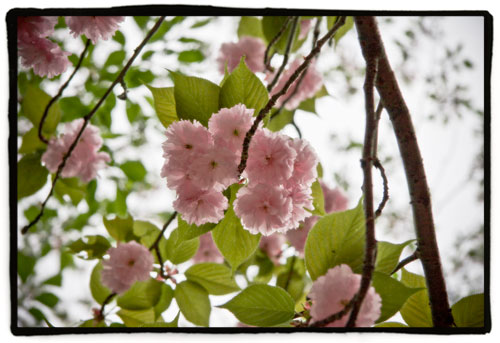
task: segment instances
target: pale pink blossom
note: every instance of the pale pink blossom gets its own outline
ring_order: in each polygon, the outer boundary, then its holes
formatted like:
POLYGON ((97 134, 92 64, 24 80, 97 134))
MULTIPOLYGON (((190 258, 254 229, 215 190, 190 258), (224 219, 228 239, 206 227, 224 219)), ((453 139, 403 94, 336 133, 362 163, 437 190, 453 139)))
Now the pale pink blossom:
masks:
POLYGON ((92 41, 95 45, 99 39, 107 40, 112 37, 118 28, 120 23, 125 19, 121 16, 67 16, 65 19, 66 23, 74 37, 76 37, 82 34, 92 41))
POLYGON ((337 188, 333 189, 329 187, 322 181, 320 181, 321 186, 323 193, 324 199, 324 203, 325 213, 329 213, 347 210, 348 204, 348 200, 346 196, 337 188))
POLYGON ((62 51, 60 47, 55 43, 45 38, 38 38, 34 37, 28 41, 23 41, 18 44, 18 54, 21 59, 22 66, 29 68, 33 68, 34 73, 40 76, 51 78, 64 72, 71 63, 68 59, 69 52, 62 51))
POLYGON ((306 38, 306 37, 309 32, 311 25, 311 19, 305 19, 307 20, 302 20, 300 23, 300 33, 298 37, 299 40, 306 38))
POLYGON ((274 262, 278 262, 278 259, 282 252, 282 247, 286 240, 285 236, 279 233, 275 233, 268 236, 262 236, 259 244, 259 248, 274 262))
POLYGON ((56 16, 21 16, 17 18, 17 37, 18 43, 23 42, 28 43, 34 38, 42 38, 47 37, 54 32, 54 28, 57 23, 58 19, 56 16))
MULTIPOLYGON (((321 89, 322 83, 322 75, 316 70, 315 63, 313 61, 306 70, 306 74, 300 84, 299 89, 295 92, 298 80, 294 81, 285 94, 278 99, 275 106, 280 108, 284 101, 294 94, 292 98, 286 102, 285 107, 288 110, 292 110, 298 107, 302 101, 312 97, 321 89)), ((300 60, 296 58, 289 67, 281 76, 278 82, 269 95, 272 96, 280 91, 288 81, 292 75, 301 64, 300 60)), ((274 79, 274 74, 268 74, 266 78, 269 82, 274 79)))
POLYGON ((236 153, 238 159, 240 158, 243 142, 246 134, 252 125, 254 109, 247 109, 244 104, 238 104, 230 108, 223 108, 219 110, 219 112, 212 115, 208 123, 208 127, 214 138, 216 146, 220 147, 222 146, 227 148, 236 153))
POLYGON ((242 56, 245 56, 245 63, 252 72, 260 72, 264 70, 264 55, 266 47, 263 41, 258 38, 248 36, 244 36, 236 43, 226 43, 222 44, 217 62, 218 64, 220 73, 224 75, 226 62, 230 73, 239 64, 242 56))
POLYGON ((298 184, 286 189, 288 193, 288 197, 291 199, 292 207, 289 219, 287 225, 280 230, 279 231, 284 233, 290 230, 298 228, 301 222, 312 215, 309 211, 312 211, 314 208, 312 200, 312 192, 310 187, 298 184))
POLYGON ((194 263, 210 262, 219 263, 224 263, 224 257, 220 253, 213 240, 210 232, 207 232, 199 237, 200 243, 197 253, 193 258, 194 263))
POLYGON ((173 205, 174 209, 180 213, 185 221, 189 224, 201 225, 207 223, 218 223, 224 216, 224 210, 226 210, 228 206, 228 200, 222 193, 213 189, 203 190, 187 183, 177 189, 178 196, 173 205))
POLYGON ((264 183, 272 185, 278 185, 286 181, 292 175, 294 163, 297 153, 288 143, 288 138, 282 134, 269 131, 268 129, 261 129, 256 132, 250 144, 248 155, 247 166, 245 171, 251 183, 264 183))
POLYGON ((163 144, 164 157, 168 157, 173 160, 172 163, 177 163, 180 161, 193 161, 200 155, 205 153, 213 147, 213 138, 209 131, 202 124, 195 120, 192 122, 188 120, 181 120, 171 124, 166 131, 167 140, 163 144))
POLYGON ((266 236, 270 235, 286 225, 289 219, 292 208, 292 203, 285 190, 279 187, 262 184, 256 184, 255 186, 249 187, 244 187, 239 190, 234 205, 235 214, 240 218, 244 228, 254 234, 260 233, 266 236))
MULTIPOLYGON (((109 155, 105 152, 98 152, 102 145, 102 139, 100 136, 98 127, 88 124, 82 134, 76 146, 67 160, 64 168, 61 173, 61 177, 80 177, 82 181, 87 182, 95 178, 99 169, 103 169, 110 160, 109 155)), ((42 156, 42 161, 50 172, 55 173, 62 161, 63 157, 67 152, 81 129, 84 122, 84 119, 78 119, 65 125, 65 131, 63 135, 58 138, 52 138, 49 142, 46 152, 42 156)))
POLYGON ((293 172, 291 178, 291 182, 304 186, 310 187, 317 177, 317 165, 319 160, 314 150, 308 142, 302 139, 294 139, 289 142, 290 146, 295 150, 297 155, 294 161, 293 172))
POLYGON ((303 223, 300 224, 298 228, 292 230, 286 231, 286 237, 291 245, 298 251, 300 255, 303 255, 305 243, 306 243, 307 236, 309 232, 314 225, 320 218, 316 216, 312 216, 305 219, 303 223))
POLYGON ((127 290, 137 281, 147 281, 150 277, 150 273, 153 268, 154 258, 148 249, 142 245, 134 241, 126 243, 119 243, 116 248, 110 248, 107 252, 109 255, 109 259, 104 259, 102 263, 103 267, 101 274, 101 278, 103 285, 109 288, 114 292, 119 293, 123 293, 127 290))
POLYGON ((191 182, 202 189, 210 189, 212 188, 219 191, 222 191, 230 185, 238 181, 237 163, 240 162, 235 158, 235 154, 229 150, 223 147, 214 147, 193 161, 190 167, 191 182))
MULTIPOLYGON (((361 283, 361 275, 353 273, 351 269, 348 265, 343 264, 330 269, 325 275, 319 277, 314 283, 309 294, 312 304, 310 312, 313 322, 325 319, 329 316, 342 310, 358 291, 361 283)), ((355 325, 357 327, 371 327, 379 317, 381 313, 381 297, 376 293, 374 288, 371 286, 368 291, 360 308, 355 325)), ((350 311, 340 319, 332 322, 326 325, 328 327, 344 327, 348 320, 351 311, 350 311)))

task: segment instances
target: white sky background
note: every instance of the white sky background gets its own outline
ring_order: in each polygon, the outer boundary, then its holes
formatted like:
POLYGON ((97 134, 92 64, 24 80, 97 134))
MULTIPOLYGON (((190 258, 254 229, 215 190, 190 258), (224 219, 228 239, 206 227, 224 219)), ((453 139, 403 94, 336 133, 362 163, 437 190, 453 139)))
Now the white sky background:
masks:
MULTIPOLYGON (((473 124, 464 120, 456 122, 458 126, 444 126, 434 123, 427 124, 418 120, 418 115, 423 113, 422 98, 415 89, 405 89, 405 85, 399 84, 403 89, 403 94, 414 117, 417 133, 433 198, 434 215, 438 229, 438 240, 442 256, 446 260, 446 253, 452 247, 450 237, 454 237, 458 231, 466 230, 482 216, 482 207, 471 207, 471 199, 475 199, 475 189, 466 189, 457 196, 452 197, 451 201, 441 212, 442 198, 447 189, 452 189, 463 180, 468 171, 468 167, 463 168, 464 161, 475 153, 475 141, 467 134, 473 124), (464 149, 458 148, 450 154, 450 147, 456 144, 464 149)), ((334 127, 342 134, 347 130, 351 131, 354 137, 362 137, 364 114, 362 101, 347 108, 341 99, 332 98, 324 101, 318 107, 320 119, 306 113, 297 115, 297 123, 302 129, 304 138, 310 141, 317 150, 325 169, 325 176, 328 181, 334 181, 327 170, 335 170, 335 156, 325 162, 325 145, 328 141, 328 137, 334 127), (359 118, 356 120, 342 120, 342 118, 359 118), (335 110, 341 113, 331 113, 335 110)), ((448 21, 447 31, 460 38, 465 44, 465 50, 475 52, 467 55, 475 64, 475 73, 483 58, 477 53, 482 51, 482 39, 478 39, 479 34, 469 26, 455 18, 448 21)), ((391 189, 391 202, 407 203, 406 184, 401 175, 389 180, 391 189)), ((342 160, 343 165, 349 165, 352 170, 352 179, 359 182, 352 182, 349 194, 351 207, 355 204, 360 194, 354 185, 361 184, 361 173, 357 160, 347 162, 342 160)), ((388 45, 388 35, 382 30, 382 34, 391 62, 394 67, 396 57, 399 53, 388 45)), ((343 40, 341 44, 349 42, 354 43, 353 51, 361 58, 354 29, 343 40)), ((391 138, 392 134, 385 113, 381 122, 381 136, 391 138)), ((477 76, 470 76, 470 83, 476 85, 475 90, 480 97, 483 83, 477 76)), ((142 160, 149 170, 158 170, 154 165, 161 165, 162 159, 154 161, 148 158, 142 160)), ((204 77, 216 82, 220 80, 219 74, 215 71, 204 77)), ((402 242, 407 236, 398 239, 378 235, 378 239, 402 242)), ((217 35, 207 35, 221 42, 227 41, 219 31, 217 35)), ((130 52, 137 44, 126 35, 130 46, 126 46, 130 52)), ((187 67, 191 75, 202 76, 193 68, 187 67)), ((141 214, 141 211, 129 202, 129 208, 141 214)), ((295 136, 294 129, 284 131, 295 136)), ((411 237, 412 229, 405 228, 411 237)), ((117 132, 127 128, 116 127, 117 132)), ((164 197, 167 191, 165 187, 162 192, 164 197)), ((452 283, 448 282, 448 288, 453 288, 452 283)), ((88 283, 88 274, 83 282, 88 283)), ((377 183, 377 173, 375 173, 375 183, 377 183)), ((82 292, 89 292, 84 287, 82 292)), ((218 45, 214 44, 213 48, 217 49, 218 45)), ((161 85, 158 79, 156 85, 161 85)), ((445 268, 450 264, 444 263, 445 268)), ((476 27, 483 27, 475 23, 476 27)), ((114 117, 114 124, 118 121, 114 117)), ((122 118, 126 122, 124 114, 122 118)), ((143 38, 139 37, 136 42, 143 38)), ((147 156, 151 156, 148 151, 147 156)))

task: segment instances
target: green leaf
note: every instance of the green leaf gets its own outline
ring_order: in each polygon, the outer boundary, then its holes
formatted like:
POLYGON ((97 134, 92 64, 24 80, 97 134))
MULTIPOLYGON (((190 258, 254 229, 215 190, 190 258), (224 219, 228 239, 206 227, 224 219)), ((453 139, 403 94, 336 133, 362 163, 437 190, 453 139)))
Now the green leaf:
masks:
POLYGON ((201 264, 196 264, 190 267, 185 273, 187 280, 192 281, 199 284, 205 288, 209 294, 218 295, 222 295, 234 292, 240 289, 232 276, 230 269, 224 265, 213 263, 199 263, 201 264))
POLYGON ((83 251, 87 253, 85 259, 94 259, 101 258, 111 246, 108 240, 104 237, 100 235, 91 235, 89 236, 85 236, 83 239, 81 238, 68 245, 68 247, 72 253, 77 254, 83 251))
POLYGON ((83 183, 80 179, 75 177, 76 178, 67 178, 59 179, 55 186, 54 190, 55 196, 59 198, 63 203, 64 201, 63 195, 68 195, 73 205, 77 206, 82 199, 86 196, 87 185, 83 183))
POLYGON ((267 90, 258 77, 253 74, 248 68, 244 61, 244 57, 242 57, 239 64, 224 82, 220 91, 219 106, 222 108, 230 108, 238 104, 243 104, 250 109, 254 109, 254 115, 257 115, 262 108, 267 104, 269 97, 267 90))
MULTIPOLYGON (((133 226, 133 234, 137 237, 139 242, 146 247, 151 247, 161 233, 161 230, 155 225, 149 222, 145 221, 141 221, 135 220, 133 226)), ((158 244, 161 256, 164 262, 167 255, 166 251, 167 249, 167 241, 163 235, 162 236, 158 244)), ((159 263, 157 256, 154 254, 155 263, 159 263)))
POLYGON ((181 218, 180 214, 178 217, 178 240, 183 241, 192 239, 200 236, 214 229, 216 224, 211 223, 207 223, 200 226, 196 226, 195 224, 189 224, 181 218))
POLYGON ((140 70, 139 67, 131 67, 125 75, 124 80, 128 88, 133 88, 138 87, 144 84, 152 83, 156 76, 149 70, 140 70))
POLYGON ((237 31, 238 38, 241 38, 245 36, 248 36, 260 38, 265 42, 267 42, 262 29, 262 23, 260 19, 255 17, 246 16, 242 16, 239 23, 237 31))
POLYGON ((274 132, 280 131, 283 128, 288 124, 291 123, 294 117, 295 111, 289 111, 285 109, 282 109, 279 113, 270 120, 269 120, 267 125, 266 127, 270 130, 274 132))
POLYGON ((172 123, 179 120, 176 110, 176 106, 174 94, 174 87, 158 88, 147 86, 152 93, 153 94, 155 111, 160 121, 166 129, 172 123))
POLYGON ((220 87, 209 81, 201 78, 186 76, 176 72, 170 72, 175 84, 174 90, 174 94, 177 114, 180 119, 197 120, 205 126, 208 126, 208 121, 212 114, 218 112, 219 108, 219 99, 220 87))
POLYGON ((149 323, 154 322, 155 318, 155 313, 153 308, 142 310, 132 310, 122 309, 116 313, 123 321, 127 327, 140 327, 144 325, 144 323, 149 323))
MULTIPOLYGON (((335 45, 336 46, 341 38, 349 31, 353 28, 354 24, 354 21, 352 16, 347 16, 344 25, 340 27, 334 35, 335 45)), ((332 17, 327 17, 328 29, 332 28, 337 19, 336 15, 332 17)))
POLYGON ((17 255, 17 265, 18 269, 17 272, 23 283, 26 282, 27 278, 33 273, 34 269, 34 267, 37 261, 34 257, 26 255, 22 252, 18 252, 17 255))
POLYGON ((484 327, 484 294, 482 293, 465 297, 461 299, 451 307, 452 313, 455 323, 459 327, 484 327))
POLYGON ((153 279, 149 279, 148 281, 139 281, 134 283, 132 287, 122 295, 117 298, 117 305, 124 309, 133 310, 140 310, 147 309, 156 305, 159 301, 162 290, 161 288, 163 283, 153 279))
POLYGON ((209 18, 202 20, 198 21, 191 26, 191 28, 198 28, 206 25, 211 22, 213 18, 209 18))
POLYGON ((379 328, 392 327, 408 327, 408 326, 402 323, 396 322, 382 322, 384 323, 380 323, 373 326, 379 328))
POLYGON ((131 181, 140 182, 138 181, 143 181, 147 173, 147 172, 142 162, 138 161, 126 161, 120 165, 120 168, 131 181))
POLYGON ((239 219, 234 212, 232 204, 236 197, 236 193, 239 188, 236 186, 231 186, 231 199, 229 209, 226 211, 225 216, 212 232, 212 236, 217 247, 221 253, 231 266, 233 272, 254 253, 258 246, 261 234, 255 235, 244 229, 239 219))
POLYGON ((325 213, 324 204, 324 197, 322 189, 318 179, 316 179, 314 183, 313 183, 311 187, 313 200, 313 204, 314 208, 312 212, 310 212, 314 215, 319 216, 323 216, 327 213, 325 213))
POLYGON ((96 301, 97 303, 102 304, 107 297, 111 294, 111 290, 110 290, 102 284, 101 279, 102 261, 99 261, 93 269, 90 280, 90 288, 92 296, 96 301))
POLYGON ((385 274, 377 272, 374 272, 372 281, 372 285, 375 289, 376 293, 378 293, 382 299, 381 315, 376 322, 382 322, 390 318, 400 310, 410 296, 422 289, 420 288, 410 288, 406 286, 399 281, 385 274))
POLYGON ((302 298, 303 293, 305 286, 305 269, 304 260, 294 256, 288 258, 283 271, 278 274, 277 278, 276 285, 286 290, 292 297, 296 302, 302 298))
MULTIPOLYGON (((22 102, 22 111, 27 118, 32 122, 34 127, 38 130, 39 125, 46 107, 51 99, 49 95, 36 86, 29 84, 22 102)), ((61 110, 59 105, 56 101, 50 108, 44 123, 42 131, 47 139, 55 132, 61 117, 61 110)))
POLYGON ((175 298, 180 310, 186 319, 187 320, 199 326, 203 326, 207 327, 209 324, 209 320, 211 309, 210 301, 206 290, 202 286, 190 281, 183 281, 176 286, 174 294, 175 294, 175 298))
POLYGON ((308 235, 305 246, 305 260, 307 269, 313 281, 320 276, 325 274, 329 269, 341 264, 348 264, 354 272, 360 272, 363 264, 365 239, 365 220, 362 201, 359 201, 358 206, 353 209, 326 215, 317 222, 311 230, 308 235))
POLYGON ((125 45, 125 37, 121 31, 117 30, 114 34, 112 38, 114 40, 120 44, 123 45, 125 45))
POLYGON ((323 168, 320 162, 318 162, 317 167, 317 171, 318 177, 320 180, 323 176, 323 168))
POLYGON ((155 314, 155 318, 158 319, 164 311, 168 309, 174 296, 174 292, 172 288, 168 285, 162 282, 161 287, 161 293, 158 301, 154 307, 155 314))
POLYGON ((38 129, 34 127, 33 127, 23 136, 21 146, 19 150, 19 153, 23 154, 27 154, 32 153, 38 150, 42 150, 46 148, 46 144, 41 141, 38 136, 38 129))
MULTIPOLYGON (((78 326, 81 327, 106 327, 106 323, 103 321, 96 322, 96 320, 92 319, 88 319, 90 320, 85 321, 78 326)), ((113 324, 110 325, 113 326, 113 324)))
POLYGON ((45 292, 35 297, 35 301, 36 300, 45 305, 52 308, 57 305, 58 301, 59 303, 59 298, 55 295, 53 293, 45 292))
POLYGON ((34 153, 23 156, 17 164, 17 196, 18 200, 24 197, 34 194, 44 186, 47 182, 48 170, 41 165, 40 157, 40 153, 34 153))
MULTIPOLYGON (((277 34, 281 29, 287 17, 285 16, 264 16, 262 20, 262 27, 265 37, 268 42, 272 40, 277 34)), ((281 54, 284 53, 291 30, 292 24, 290 20, 287 28, 273 47, 275 49, 281 54)), ((291 50, 293 52, 297 50, 304 43, 305 39, 297 40, 300 33, 298 28, 297 28, 294 35, 294 41, 291 50)), ((296 26, 300 27, 299 22, 296 26)))
POLYGON ((104 68, 105 68, 112 65, 119 66, 121 66, 126 56, 126 54, 124 50, 119 50, 111 53, 104 64, 104 68))
POLYGON ((148 16, 134 16, 133 18, 136 23, 139 27, 139 28, 144 29, 146 28, 148 21, 149 23, 150 17, 148 16))
POLYGON ((42 282, 42 284, 58 286, 60 287, 62 284, 62 275, 63 274, 59 273, 54 276, 49 278, 42 282))
POLYGON ((178 56, 178 60, 179 62, 188 63, 200 62, 204 60, 205 58, 204 54, 199 50, 195 49, 191 49, 193 50, 187 50, 180 52, 178 56))
POLYGON ((409 240, 400 244, 395 244, 387 242, 381 241, 377 242, 377 254, 375 266, 375 271, 390 275, 397 265, 402 251, 408 245, 415 240, 409 240))
POLYGON ((170 322, 162 322, 158 321, 154 323, 146 323, 140 326, 143 327, 178 327, 178 322, 180 314, 180 312, 178 312, 175 318, 170 322))
POLYGON ((118 242, 126 242, 134 240, 138 237, 133 234, 133 228, 134 222, 132 217, 128 214, 127 218, 123 219, 119 217, 115 217, 114 219, 107 219, 103 216, 103 221, 104 225, 111 237, 112 237, 118 242))
POLYGON ((311 98, 309 98, 301 102, 299 106, 298 105, 298 109, 316 114, 315 101, 317 100, 313 97, 311 98))
POLYGON ((418 291, 409 298, 401 309, 400 312, 406 323, 411 327, 433 327, 433 324, 425 278, 425 277, 409 272, 403 268, 401 281, 405 286, 413 288, 425 288, 425 289, 418 291))
POLYGON ((166 251, 167 259, 171 261, 174 264, 179 264, 187 261, 193 257, 196 253, 199 247, 200 242, 198 237, 188 240, 183 240, 179 239, 179 230, 177 227, 170 235, 166 245, 166 251))
POLYGON ((229 301, 219 307, 227 309, 233 313, 237 319, 246 324, 250 325, 266 327, 280 324, 289 321, 293 319, 295 302, 289 294, 281 288, 260 284, 249 286, 229 301))

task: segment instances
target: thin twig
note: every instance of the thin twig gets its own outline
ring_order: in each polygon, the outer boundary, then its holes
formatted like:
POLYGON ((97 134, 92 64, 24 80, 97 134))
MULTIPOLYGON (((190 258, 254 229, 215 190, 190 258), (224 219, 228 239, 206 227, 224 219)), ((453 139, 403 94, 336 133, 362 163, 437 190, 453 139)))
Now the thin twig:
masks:
POLYGON ((248 151, 251 140, 256 131, 259 124, 281 96, 285 94, 291 85, 309 65, 314 57, 320 52, 322 47, 328 39, 330 37, 345 23, 345 18, 343 15, 327 34, 319 40, 316 46, 305 58, 303 62, 290 77, 281 90, 272 96, 264 108, 259 113, 255 119, 251 127, 247 132, 245 136, 240 163, 238 167, 239 177, 246 167, 246 163, 248 158, 248 151))
POLYGON ((385 170, 383 166, 378 158, 375 158, 373 162, 374 167, 376 167, 380 172, 380 174, 383 180, 383 197, 376 211, 375 212, 375 218, 377 218, 382 214, 382 210, 383 210, 386 204, 389 199, 389 194, 388 179, 386 175, 385 170))
POLYGON ((289 56, 294 40, 295 32, 296 34, 297 25, 299 17, 295 16, 293 19, 291 28, 287 43, 284 54, 284 58, 280 67, 277 72, 274 76, 273 80, 268 84, 267 88, 268 92, 271 92, 274 86, 275 86, 278 81, 288 62, 289 56))
POLYGON ((164 225, 161 231, 156 239, 150 247, 148 251, 155 250, 156 255, 160 266, 160 270, 159 275, 164 279, 167 277, 164 275, 163 264, 163 260, 160 251, 159 247, 159 243, 165 232, 167 228, 177 215, 177 211, 176 211, 172 213, 172 214, 164 225))
POLYGON ((66 163, 78 142, 89 121, 96 112, 113 89, 116 84, 120 82, 123 78, 133 62, 154 33, 156 32, 166 17, 162 16, 148 33, 144 39, 135 50, 134 53, 120 73, 94 107, 88 114, 84 116, 84 122, 80 130, 66 153, 63 157, 62 161, 57 170, 49 193, 42 204, 40 212, 29 224, 22 228, 21 233, 26 234, 31 227, 39 221, 43 214, 47 203, 54 191, 55 186, 66 163))
POLYGON ((295 124, 295 120, 292 119, 291 123, 290 123, 296 130, 299 137, 300 138, 302 138, 302 134, 300 129, 296 123, 295 124))
POLYGON ((52 98, 50 100, 45 109, 40 121, 38 129, 38 135, 40 140, 48 145, 48 140, 43 136, 42 129, 50 108, 62 95, 63 92, 79 69, 81 65, 87 51, 90 45, 90 41, 91 40, 87 39, 84 49, 81 54, 76 66, 72 73, 68 79, 60 88, 57 94, 52 98))
POLYGON ((288 16, 283 24, 281 28, 276 35, 269 43, 265 51, 264 58, 264 63, 266 70, 273 71, 271 65, 270 67, 271 58, 269 58, 269 52, 271 48, 279 39, 285 31, 288 26, 289 23, 292 16, 288 16))
POLYGON ((105 310, 105 306, 111 301, 113 297, 117 295, 117 293, 113 292, 106 297, 101 306, 101 308, 98 315, 98 320, 101 321, 105 319, 104 310, 105 310))
POLYGON ((402 268, 408 264, 420 258, 420 256, 418 250, 418 248, 413 254, 400 261, 398 264, 391 273, 391 275, 395 273, 402 268))

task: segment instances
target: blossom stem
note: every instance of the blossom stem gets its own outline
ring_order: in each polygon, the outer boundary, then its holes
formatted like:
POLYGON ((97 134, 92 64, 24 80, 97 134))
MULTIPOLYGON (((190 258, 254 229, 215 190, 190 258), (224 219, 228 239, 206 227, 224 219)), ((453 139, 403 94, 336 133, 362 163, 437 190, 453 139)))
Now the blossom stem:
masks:
POLYGON ((104 320, 105 316, 104 313, 105 307, 113 298, 113 297, 117 295, 117 293, 113 292, 107 296, 103 302, 101 306, 101 308, 99 312, 100 320, 100 321, 104 320))
POLYGON ((160 270, 159 274, 163 279, 167 278, 164 273, 163 266, 163 261, 159 247, 159 243, 170 223, 174 220, 177 215, 177 211, 176 211, 172 213, 172 214, 164 225, 161 231, 158 236, 149 249, 150 251, 154 249, 160 266, 160 270))
POLYGON ((408 264, 420 258, 420 256, 418 250, 418 248, 414 253, 402 260, 401 260, 391 273, 391 275, 395 273, 402 268, 408 264))
POLYGON ((283 24, 281 28, 276 35, 269 43, 265 51, 264 58, 264 63, 266 70, 272 71, 272 67, 270 65, 272 55, 270 59, 269 56, 269 52, 271 48, 279 39, 283 34, 287 27, 292 17, 293 16, 288 16, 283 24))
POLYGON ((296 34, 297 25, 299 17, 295 16, 293 19, 291 28, 284 54, 284 57, 281 65, 273 79, 268 85, 267 88, 268 92, 272 92, 271 91, 274 87, 278 81, 288 62, 289 56, 294 40, 295 32, 296 34))
POLYGON ((309 65, 314 57, 318 55, 326 41, 337 32, 337 31, 345 22, 345 16, 341 16, 335 24, 317 43, 314 49, 307 55, 302 63, 290 77, 281 90, 272 96, 264 108, 259 113, 255 119, 251 127, 247 132, 245 136, 240 163, 238 167, 239 176, 245 170, 248 157, 248 151, 251 140, 256 131, 259 124, 275 104, 278 99, 287 92, 289 88, 292 84, 309 65))
POLYGON ((116 84, 122 80, 128 70, 143 48, 160 26, 166 17, 162 15, 148 33, 142 42, 137 47, 134 51, 134 53, 129 60, 120 73, 94 107, 88 114, 84 116, 84 122, 80 130, 64 156, 59 166, 53 179, 51 187, 49 192, 42 204, 39 214, 27 225, 22 228, 21 233, 26 234, 30 228, 36 224, 39 221, 43 214, 47 203, 54 191, 56 183, 57 182, 64 167, 67 161, 71 155, 90 120, 104 102, 106 98, 111 92, 116 84))
POLYGON ((374 17, 354 17, 362 52, 370 54, 370 50, 378 55, 379 63, 375 85, 391 121, 394 129, 405 171, 413 213, 414 223, 421 263, 423 267, 428 290, 433 323, 435 327, 451 327, 453 323, 453 317, 451 313, 436 237, 430 194, 422 159, 410 113, 399 88, 398 84, 385 52, 384 46, 374 17))
POLYGON ((379 122, 383 108, 383 104, 380 99, 375 114, 375 119, 376 121, 374 131, 373 145, 372 149, 373 161, 373 166, 380 170, 379 171, 383 181, 383 197, 375 213, 375 218, 378 218, 382 213, 382 211, 386 204, 389 199, 389 194, 388 179, 386 175, 385 170, 383 166, 378 158, 377 154, 378 140, 378 132, 379 122))
POLYGON ((54 103, 61 97, 64 90, 69 84, 76 73, 79 69, 81 65, 87 51, 90 45, 90 41, 91 40, 87 39, 84 49, 81 54, 76 66, 72 73, 68 79, 60 88, 57 94, 52 98, 50 100, 45 109, 40 121, 38 129, 38 135, 40 140, 46 144, 48 144, 48 140, 44 137, 42 132, 44 123, 48 114, 49 110, 54 103))

